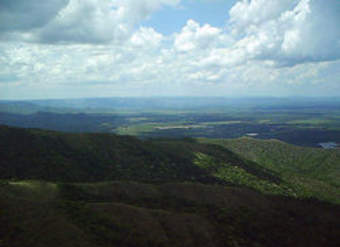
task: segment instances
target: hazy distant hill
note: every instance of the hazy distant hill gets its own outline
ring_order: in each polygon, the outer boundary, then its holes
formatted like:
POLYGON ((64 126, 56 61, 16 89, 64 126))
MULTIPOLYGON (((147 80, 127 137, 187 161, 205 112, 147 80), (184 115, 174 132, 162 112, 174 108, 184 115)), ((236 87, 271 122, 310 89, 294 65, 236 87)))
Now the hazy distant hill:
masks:
POLYGON ((340 100, 337 98, 299 98, 253 97, 235 98, 227 97, 113 97, 109 98, 90 98, 68 99, 25 100, 17 101, 10 101, 0 100, 0 112, 3 111, 15 113, 33 113, 39 111, 59 111, 63 112, 68 111, 87 111, 96 110, 96 112, 104 112, 108 110, 133 110, 138 111, 163 110, 170 110, 181 109, 192 110, 233 108, 242 109, 250 108, 265 109, 271 108, 278 109, 307 109, 320 107, 335 108, 339 108, 340 100))
POLYGON ((0 112, 12 113, 23 114, 31 114, 39 111, 45 108, 29 102, 17 101, 0 101, 0 112))
POLYGON ((0 112, 0 124, 13 126, 25 128, 36 128, 52 130, 71 132, 100 132, 104 130, 107 132, 117 127, 126 123, 126 118, 114 115, 93 114, 75 113, 64 113, 48 112, 41 111, 31 114, 16 114, 12 113, 0 112))

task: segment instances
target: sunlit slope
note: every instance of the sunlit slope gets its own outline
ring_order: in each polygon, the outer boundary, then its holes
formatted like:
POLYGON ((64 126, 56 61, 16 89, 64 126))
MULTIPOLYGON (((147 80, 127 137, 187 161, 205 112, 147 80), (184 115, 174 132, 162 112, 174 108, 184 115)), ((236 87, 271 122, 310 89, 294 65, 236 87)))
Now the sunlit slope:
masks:
POLYGON ((88 247, 111 246, 137 246, 144 247, 161 246, 165 247, 182 246, 222 246, 332 246, 338 246, 339 206, 323 203, 313 200, 304 201, 285 197, 264 195, 248 189, 217 185, 205 185, 197 183, 176 183, 150 184, 131 182, 69 183, 59 183, 27 181, 0 183, 0 242, 2 247, 55 246, 84 246, 88 247))
POLYGON ((276 173, 282 180, 302 189, 306 196, 315 196, 321 199, 332 200, 340 202, 340 194, 339 190, 340 184, 340 150, 326 150, 318 148, 311 148, 294 146, 277 140, 262 140, 246 137, 236 139, 200 139, 200 142, 218 144, 240 155, 246 159, 251 160, 255 162, 263 167, 276 173))
MULTIPOLYGON (((229 184, 246 187, 268 194, 273 194, 304 198, 313 197, 334 202, 339 202, 339 193, 337 187, 336 174, 337 168, 334 164, 332 156, 338 157, 336 152, 320 152, 327 158, 329 154, 327 169, 323 168, 319 173, 314 173, 312 168, 317 165, 310 162, 305 166, 301 165, 280 163, 277 169, 275 160, 280 159, 276 153, 281 154, 283 159, 287 157, 286 152, 297 159, 303 159, 298 155, 305 150, 312 153, 305 156, 308 162, 312 154, 317 155, 320 150, 316 149, 297 149, 293 146, 278 142, 269 143, 268 147, 263 145, 263 149, 268 151, 268 161, 264 157, 260 159, 249 156, 240 157, 243 153, 226 144, 234 141, 204 140, 213 144, 200 143, 192 139, 166 139, 140 140, 134 137, 113 135, 114 134, 74 134, 43 130, 13 128, 4 126, 0 128, 0 139, 5 141, 0 142, 0 179, 36 179, 49 181, 76 182, 85 182, 123 180, 130 180, 151 183, 178 182, 188 181, 209 184, 229 184), (228 147, 239 154, 229 151, 228 147), (226 145, 225 147, 216 144, 226 145)), ((259 145, 252 144, 253 139, 241 139, 234 142, 245 142, 239 146, 243 148, 248 145, 250 150, 254 150, 266 155, 266 152, 259 149, 259 145)))
POLYGON ((244 158, 220 145, 221 141, 213 141, 218 144, 204 144, 192 139, 173 140, 167 139, 159 139, 144 141, 131 137, 106 134, 71 134, 33 129, 23 129, 0 126, 0 247, 51 246, 83 246, 87 247, 114 246, 166 247, 179 246, 222 246, 339 246, 338 230, 340 214, 339 205, 306 198, 313 197, 336 202, 336 194, 326 194, 328 198, 323 198, 308 187, 317 182, 326 184, 331 190, 335 187, 320 180, 302 175, 293 169, 286 172, 244 158), (303 179, 309 180, 302 183, 303 179))

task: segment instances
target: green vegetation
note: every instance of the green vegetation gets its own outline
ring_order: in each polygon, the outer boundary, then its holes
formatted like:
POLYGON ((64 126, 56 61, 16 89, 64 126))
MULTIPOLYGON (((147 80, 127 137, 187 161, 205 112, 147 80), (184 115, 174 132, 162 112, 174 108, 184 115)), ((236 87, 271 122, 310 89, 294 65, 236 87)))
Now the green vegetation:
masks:
POLYGON ((204 122, 200 123, 203 125, 208 125, 206 126, 213 125, 226 125, 235 124, 239 124, 243 122, 241 121, 235 120, 231 120, 229 121, 225 121, 209 122, 204 122))
POLYGON ((5 179, 41 179, 49 181, 82 182, 122 180, 129 180, 152 183, 177 182, 187 181, 214 184, 231 184, 248 187, 263 193, 305 198, 315 197, 322 200, 339 203, 339 172, 340 156, 338 150, 327 150, 297 147, 277 141, 263 141, 250 138, 245 138, 229 140, 199 139, 201 143, 197 142, 193 139, 162 139, 142 140, 128 136, 119 136, 112 134, 68 134, 50 131, 13 128, 2 126, 0 130, 0 138, 7 141, 0 144, 0 178, 5 179))
POLYGON ((224 246, 331 246, 339 245, 338 232, 339 207, 312 200, 306 201, 273 196, 263 195, 247 189, 215 185, 205 185, 197 183, 167 183, 156 185, 132 182, 70 183, 48 183, 33 181, 23 181, 0 186, 0 241, 2 247, 55 246, 84 246, 88 247, 111 246, 134 246, 143 247, 162 246, 166 247, 181 246, 224 246), (41 192, 50 189, 54 192, 48 197, 41 192))
POLYGON ((208 143, 218 144, 223 146, 242 156, 246 159, 253 161, 276 174, 285 182, 293 186, 298 195, 308 197, 313 196, 323 200, 333 201, 339 203, 340 201, 340 194, 339 190, 340 184, 340 172, 339 168, 340 160, 340 150, 327 150, 316 148, 299 147, 284 143, 277 140, 260 140, 247 137, 236 139, 200 139, 201 142, 208 143))
POLYGON ((211 170, 213 169, 213 176, 227 182, 237 185, 246 186, 254 189, 259 191, 263 193, 273 194, 277 194, 291 196, 297 196, 296 192, 291 188, 287 185, 270 180, 257 177, 252 174, 243 168, 236 165, 222 163, 218 163, 214 158, 209 156, 202 153, 197 153, 196 156, 195 164, 203 168, 211 170))
POLYGON ((195 181, 207 183, 226 183, 213 175, 211 170, 202 168, 195 164, 195 153, 200 152, 214 157, 218 163, 226 162, 232 165, 239 165, 255 176, 266 179, 275 180, 275 176, 258 166, 245 162, 236 155, 225 149, 215 145, 200 144, 191 139, 183 140, 147 140, 143 141, 133 137, 110 134, 68 134, 44 130, 11 128, 3 126, 0 129, 0 139, 7 141, 0 143, 0 167, 1 171, 0 178, 5 179, 41 179, 51 181, 80 182, 120 180, 129 180, 153 182, 178 181, 195 181))
POLYGON ((134 137, 100 133, 66 133, 36 129, 24 129, 0 126, 0 150, 0 247, 84 246, 88 247, 113 246, 132 247, 209 246, 213 247, 262 246, 339 246, 338 229, 340 216, 339 195, 339 150, 327 150, 298 147, 274 140, 264 141, 248 138, 231 140, 221 139, 149 139, 141 140, 134 137))
POLYGON ((304 124, 315 125, 319 125, 326 124, 334 122, 328 119, 305 119, 303 120, 293 120, 286 122, 289 124, 304 124))
POLYGON ((130 125, 118 127, 115 131, 115 133, 122 135, 131 135, 133 136, 144 135, 159 129, 183 129, 191 127, 193 127, 193 125, 191 125, 185 122, 173 122, 169 123, 149 122, 151 123, 138 124, 134 125, 130 125))

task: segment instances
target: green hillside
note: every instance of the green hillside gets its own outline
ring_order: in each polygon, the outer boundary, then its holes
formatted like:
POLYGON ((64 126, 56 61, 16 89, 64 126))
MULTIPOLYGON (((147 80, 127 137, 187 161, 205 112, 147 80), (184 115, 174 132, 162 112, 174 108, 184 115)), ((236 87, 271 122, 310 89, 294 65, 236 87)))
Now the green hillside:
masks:
MULTIPOLYGON (((277 168, 250 157, 244 158, 223 146, 236 142, 232 149, 240 153, 235 148, 237 143, 244 140, 209 140, 213 143, 201 143, 194 139, 161 139, 141 140, 134 137, 109 134, 75 134, 35 129, 24 129, 0 126, 0 247, 59 246, 82 246, 89 247, 112 246, 135 247, 200 246, 222 247, 255 246, 339 246, 339 205, 320 201, 309 197, 315 197, 337 203, 337 184, 318 179, 306 168, 300 172, 297 167, 277 168), (329 189, 323 198, 314 187, 315 183, 321 184, 318 190, 329 189)), ((245 145, 254 139, 245 139, 245 145)), ((334 168, 324 171, 325 176, 334 168)))
POLYGON ((264 192, 273 193, 294 194, 276 175, 253 162, 242 159, 237 155, 218 145, 201 144, 192 139, 174 140, 168 140, 164 139, 143 141, 133 137, 108 134, 69 134, 58 132, 33 129, 24 129, 1 126, 0 131, 0 139, 5 140, 0 143, 0 175, 2 179, 41 179, 49 181, 80 182, 121 180, 130 180, 146 182, 193 181, 215 184, 237 184, 255 188, 264 192), (236 170, 251 178, 255 183, 249 184, 239 179, 229 179, 227 174, 236 170), (277 191, 271 188, 281 188, 281 184, 283 188, 277 191))
POLYGON ((306 198, 315 197, 320 199, 339 203, 339 170, 338 165, 339 155, 338 151, 296 147, 277 141, 260 141, 249 138, 229 140, 200 139, 201 143, 191 139, 160 139, 142 140, 129 136, 122 136, 111 134, 75 134, 35 129, 25 129, 0 126, 0 139, 5 141, 0 142, 0 179, 10 179, 14 180, 33 179, 62 182, 87 182, 121 180, 130 181, 130 180, 151 183, 178 182, 188 181, 212 184, 230 184, 247 187, 264 193, 306 198))
POLYGON ((111 246, 129 247, 133 246, 146 247, 161 246, 165 247, 188 246, 206 247, 266 246, 339 246, 338 230, 340 214, 340 207, 312 200, 306 201, 265 195, 243 188, 215 185, 205 185, 197 183, 176 183, 150 184, 131 182, 67 183, 58 183, 31 181, 7 182, 0 185, 0 243, 2 247, 84 246, 88 247, 111 246))
POLYGON ((327 200, 331 201, 340 202, 340 149, 328 150, 317 148, 300 147, 292 145, 276 140, 261 140, 248 137, 234 139, 200 139, 201 142, 205 143, 218 144, 238 154, 246 159, 251 160, 262 166, 262 167, 271 171, 278 175, 282 180, 292 185, 296 188, 300 188, 301 193, 307 196, 313 196, 323 200, 327 200))

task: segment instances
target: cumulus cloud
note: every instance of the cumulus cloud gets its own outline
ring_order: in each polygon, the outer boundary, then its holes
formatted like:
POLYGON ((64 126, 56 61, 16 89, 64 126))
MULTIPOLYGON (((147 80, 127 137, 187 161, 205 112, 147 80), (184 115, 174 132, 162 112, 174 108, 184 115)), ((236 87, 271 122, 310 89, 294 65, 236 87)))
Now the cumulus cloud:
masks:
POLYGON ((225 68, 239 66, 254 61, 258 61, 266 66, 279 67, 291 67, 299 64, 338 60, 340 56, 340 29, 336 26, 340 21, 340 4, 335 0, 327 0, 327 4, 322 0, 240 0, 229 11, 230 18, 225 29, 214 27, 207 24, 202 26, 193 20, 189 20, 179 33, 174 36, 174 50, 181 52, 190 52, 193 65, 198 69, 221 67, 225 68))
POLYGON ((340 28, 337 26, 340 21, 340 3, 336 0, 301 0, 297 1, 285 0, 254 0, 250 1, 246 0, 242 0, 236 4, 230 11, 230 20, 229 24, 233 35, 240 40, 233 46, 243 49, 246 53, 249 59, 269 60, 273 61, 279 66, 292 66, 301 63, 327 61, 336 60, 340 58, 340 28))
POLYGON ((154 88, 170 94, 185 89, 202 93, 201 89, 208 93, 210 87, 212 93, 222 94, 230 91, 251 89, 259 92, 268 88, 267 92, 286 89, 298 85, 328 85, 334 89, 339 88, 340 30, 337 26, 340 21, 338 0, 239 0, 231 9, 225 26, 215 26, 190 19, 175 33, 168 35, 157 32, 152 26, 148 26, 142 21, 152 17, 152 13, 164 7, 173 7, 181 4, 179 0, 54 0, 47 1, 26 0, 0 0, 0 65, 0 93, 4 94, 4 89, 13 88, 13 96, 17 93, 14 86, 19 85, 37 89, 58 87, 63 88, 87 88, 91 94, 93 88, 104 88, 109 97, 110 89, 121 90, 129 88, 154 88))
POLYGON ((110 5, 108 1, 103 1, 85 0, 81 1, 77 0, 70 0, 69 4, 64 9, 63 8, 53 20, 37 32, 37 40, 46 43, 71 42, 76 43, 94 43, 107 42, 113 39, 116 33, 120 31, 120 28, 116 19, 117 14, 115 9, 110 9, 110 5))
POLYGON ((234 35, 238 34, 238 35, 246 33, 254 25, 259 25, 266 21, 278 18, 282 13, 296 4, 298 0, 262 0, 242 0, 237 2, 229 11, 230 18, 229 22, 232 26, 232 30, 234 35))
POLYGON ((150 47, 154 48, 158 48, 159 47, 161 42, 164 38, 163 35, 157 32, 152 28, 148 27, 141 27, 140 29, 133 34, 130 40, 131 44, 134 46, 141 48, 146 47, 150 48, 150 47))
POLYGON ((188 20, 186 25, 182 29, 180 33, 176 35, 174 43, 175 48, 179 51, 188 51, 196 49, 204 49, 210 46, 216 44, 221 37, 220 35, 222 30, 218 28, 210 26, 208 23, 201 27, 198 23, 193 20, 188 20))
POLYGON ((7 0, 3 3, 0 3, 0 31, 1 39, 5 39, 3 36, 13 40, 21 40, 42 43, 106 43, 112 41, 120 41, 128 39, 132 34, 136 25, 149 16, 155 11, 163 6, 176 6, 181 0, 89 0, 53 0, 49 1, 27 0, 7 0))

